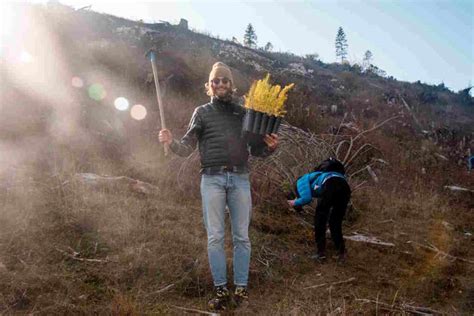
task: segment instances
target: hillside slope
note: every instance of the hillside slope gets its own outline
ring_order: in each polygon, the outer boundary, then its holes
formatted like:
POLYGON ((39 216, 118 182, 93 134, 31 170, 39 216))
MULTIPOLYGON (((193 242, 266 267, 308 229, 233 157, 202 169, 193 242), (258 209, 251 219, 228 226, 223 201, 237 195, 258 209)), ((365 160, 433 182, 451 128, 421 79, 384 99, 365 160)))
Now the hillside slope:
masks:
MULTIPOLYGON (((294 82, 296 87, 289 97, 287 121, 281 131, 281 146, 270 160, 252 159, 252 177, 255 206, 251 234, 253 253, 251 265, 251 305, 242 314, 395 314, 424 313, 470 314, 474 309, 474 250, 472 246, 474 226, 473 174, 466 171, 465 158, 474 145, 473 99, 438 86, 402 82, 362 72, 355 66, 323 63, 284 53, 258 51, 166 23, 147 24, 56 5, 46 7, 27 5, 22 13, 28 22, 20 31, 22 40, 11 46, 1 59, 0 182, 0 312, 6 314, 27 313, 52 314, 78 313, 121 314, 183 314, 182 308, 205 310, 212 283, 207 263, 205 234, 201 219, 196 153, 188 159, 164 156, 157 142, 158 118, 151 67, 143 53, 156 46, 167 124, 178 137, 183 133, 194 107, 208 101, 203 88, 211 65, 219 59, 232 67, 240 95, 247 91, 252 81, 270 72, 274 81, 283 84, 294 82), (314 249, 312 227, 313 205, 298 215, 285 207, 285 191, 296 177, 330 153, 346 161, 354 194, 344 227, 345 236, 357 233, 377 238, 391 245, 377 245, 347 240, 350 255, 347 264, 339 267, 331 257, 327 265, 317 265, 308 257, 314 249), (136 182, 119 182, 109 185, 92 185, 84 179, 83 173, 127 177, 151 183, 153 192, 136 190, 136 182), (125 96, 133 104, 143 104, 149 112, 144 120, 132 120, 129 111, 119 111, 112 105, 118 96, 125 96), (24 49, 30 56, 27 61, 15 59, 24 49), (444 186, 460 186, 472 191, 451 191, 444 186)), ((228 254, 232 245, 227 239, 228 254)))

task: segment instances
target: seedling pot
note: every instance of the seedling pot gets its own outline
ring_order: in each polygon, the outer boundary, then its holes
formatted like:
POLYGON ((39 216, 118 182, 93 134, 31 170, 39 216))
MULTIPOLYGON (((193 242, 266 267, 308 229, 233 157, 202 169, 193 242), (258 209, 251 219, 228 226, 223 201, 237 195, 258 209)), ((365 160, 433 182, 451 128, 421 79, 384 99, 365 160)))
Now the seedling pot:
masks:
POLYGON ((264 135, 266 134, 266 130, 269 118, 269 115, 265 114, 263 114, 260 126, 259 133, 260 135, 264 135))
POLYGON ((261 121, 263 113, 261 112, 255 111, 255 118, 253 124, 252 132, 255 134, 259 134, 261 121))
POLYGON ((282 117, 278 117, 261 112, 251 109, 247 109, 244 117, 242 131, 247 134, 252 134, 255 136, 259 136, 261 137, 267 134, 276 133, 278 132, 282 117))
POLYGON ((269 116, 269 118, 267 122, 266 131, 265 129, 265 134, 270 134, 272 133, 276 118, 276 117, 272 115, 273 116, 269 116))
POLYGON ((273 133, 277 134, 281 123, 282 117, 277 117, 275 120, 274 127, 273 125, 272 133, 273 133))
POLYGON ((244 132, 252 132, 254 123, 255 117, 256 112, 255 111, 251 109, 247 109, 246 112, 243 123, 243 127, 242 127, 244 132))

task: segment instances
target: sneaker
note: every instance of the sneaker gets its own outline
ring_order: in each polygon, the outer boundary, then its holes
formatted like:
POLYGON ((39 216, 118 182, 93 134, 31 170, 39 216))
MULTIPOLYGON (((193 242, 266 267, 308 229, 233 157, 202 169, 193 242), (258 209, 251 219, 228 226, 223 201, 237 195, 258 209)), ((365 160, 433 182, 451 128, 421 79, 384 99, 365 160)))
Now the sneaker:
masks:
POLYGON ((229 291, 225 285, 221 286, 215 287, 214 292, 214 296, 210 299, 208 303, 209 309, 213 310, 214 311, 221 311, 227 309, 228 303, 229 303, 230 295, 229 291))
POLYGON ((234 299, 237 306, 243 306, 248 304, 248 300, 249 296, 248 291, 246 286, 236 286, 234 293, 234 299))
POLYGON ((316 254, 311 256, 310 258, 316 261, 321 264, 325 263, 326 259, 326 257, 324 253, 316 253, 316 254))

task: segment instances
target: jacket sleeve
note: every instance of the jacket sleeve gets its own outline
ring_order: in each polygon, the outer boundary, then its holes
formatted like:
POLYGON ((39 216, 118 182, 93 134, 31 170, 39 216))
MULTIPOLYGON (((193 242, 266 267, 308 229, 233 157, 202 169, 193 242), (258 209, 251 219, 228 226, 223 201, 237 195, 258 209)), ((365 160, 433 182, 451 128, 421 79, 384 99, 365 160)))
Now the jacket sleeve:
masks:
POLYGON ((297 182, 297 189, 300 196, 299 198, 295 200, 294 206, 302 206, 310 203, 312 199, 311 189, 310 178, 310 174, 304 174, 297 182))
POLYGON ((201 118, 198 112, 198 109, 196 109, 193 114, 185 134, 180 141, 174 139, 170 145, 170 149, 176 154, 180 156, 185 157, 189 156, 195 149, 198 141, 201 135, 202 129, 202 123, 201 118))

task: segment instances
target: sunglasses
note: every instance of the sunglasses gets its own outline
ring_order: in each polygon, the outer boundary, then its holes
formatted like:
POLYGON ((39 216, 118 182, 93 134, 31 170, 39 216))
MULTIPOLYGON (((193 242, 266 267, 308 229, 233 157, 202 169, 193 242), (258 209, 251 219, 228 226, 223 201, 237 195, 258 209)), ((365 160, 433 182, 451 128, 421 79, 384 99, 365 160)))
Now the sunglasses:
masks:
POLYGON ((218 85, 221 81, 223 84, 227 84, 231 81, 227 78, 214 78, 216 79, 212 79, 211 82, 216 85, 218 85))

